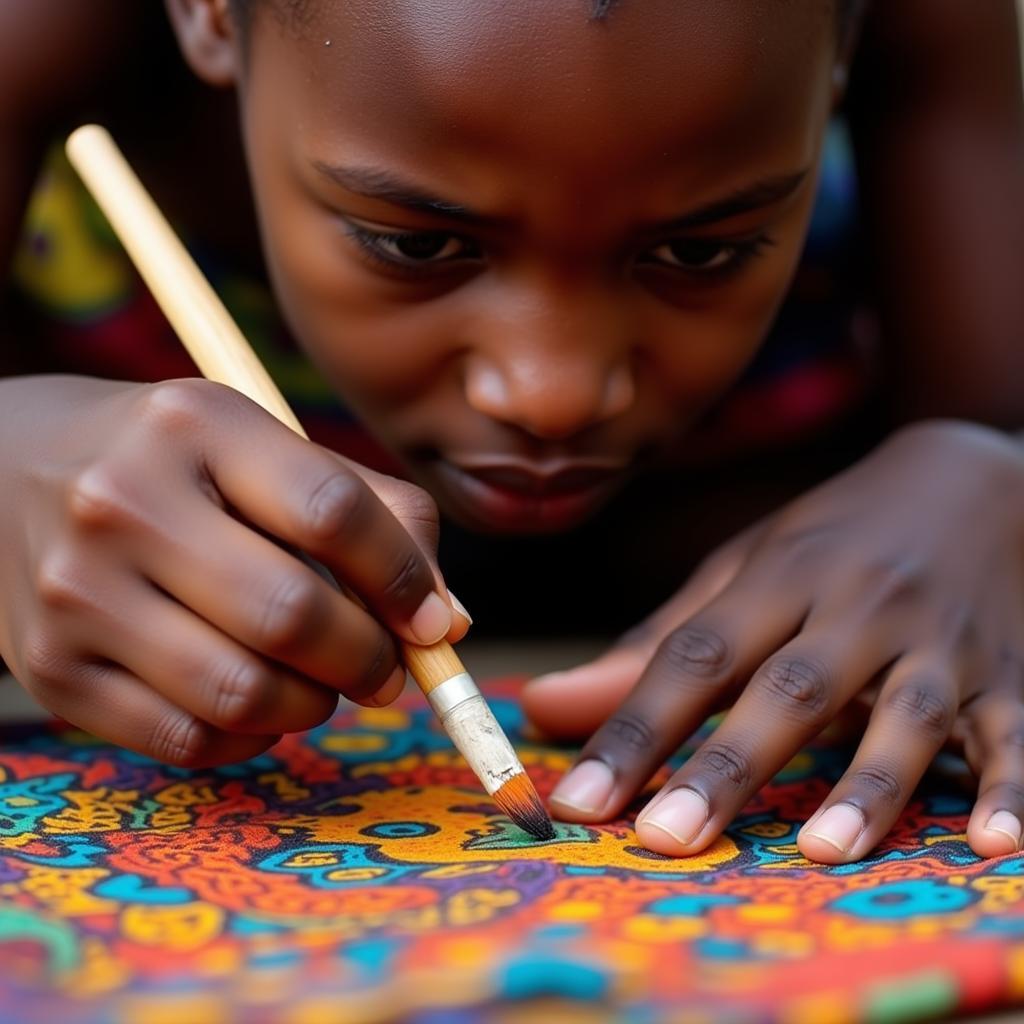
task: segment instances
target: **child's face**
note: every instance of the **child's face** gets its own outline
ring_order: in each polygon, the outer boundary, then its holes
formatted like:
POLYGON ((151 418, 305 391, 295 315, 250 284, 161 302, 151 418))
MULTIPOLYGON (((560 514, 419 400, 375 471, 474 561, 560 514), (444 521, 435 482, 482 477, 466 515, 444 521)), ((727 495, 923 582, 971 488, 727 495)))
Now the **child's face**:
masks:
POLYGON ((812 203, 820 144, 831 104, 835 41, 834 13, 824 0, 622 0, 606 21, 590 21, 587 0, 350 0, 315 4, 298 30, 264 11, 254 18, 242 95, 244 128, 271 272, 291 325, 342 397, 451 515, 476 528, 519 532, 564 529, 591 513, 640 461, 674 444, 704 409, 734 381, 761 341, 797 262, 812 203))

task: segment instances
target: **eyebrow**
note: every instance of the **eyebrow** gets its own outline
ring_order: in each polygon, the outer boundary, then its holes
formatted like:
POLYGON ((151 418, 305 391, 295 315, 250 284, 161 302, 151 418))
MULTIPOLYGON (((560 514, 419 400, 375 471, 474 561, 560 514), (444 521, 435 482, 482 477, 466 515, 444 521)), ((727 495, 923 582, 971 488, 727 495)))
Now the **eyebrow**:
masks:
MULTIPOLYGON (((380 200, 415 211, 456 220, 479 223, 493 223, 498 219, 485 216, 469 208, 434 195, 381 169, 332 165, 318 160, 312 162, 315 169, 340 186, 363 197, 380 200)), ((667 222, 658 222, 653 228, 660 231, 671 231, 711 225, 754 210, 780 202, 793 194, 806 179, 808 172, 806 168, 796 172, 764 178, 740 189, 727 196, 714 200, 667 222)))
POLYGON ((712 201, 669 221, 657 223, 654 227, 660 231, 671 231, 711 225, 780 202, 794 194, 807 177, 808 168, 796 172, 765 178, 740 189, 727 196, 712 201))
POLYGON ((383 170, 368 168, 337 166, 314 160, 313 165, 320 173, 349 191, 367 198, 377 199, 415 211, 463 221, 483 222, 492 220, 462 205, 451 202, 434 195, 383 170))

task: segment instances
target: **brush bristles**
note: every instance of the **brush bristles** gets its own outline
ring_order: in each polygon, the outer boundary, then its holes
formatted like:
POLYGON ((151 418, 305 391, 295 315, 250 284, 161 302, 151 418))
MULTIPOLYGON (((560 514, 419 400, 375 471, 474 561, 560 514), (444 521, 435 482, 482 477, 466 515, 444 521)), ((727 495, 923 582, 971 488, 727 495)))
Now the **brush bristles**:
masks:
POLYGON ((493 798, 505 814, 518 826, 538 840, 545 841, 555 838, 555 830, 535 788, 525 772, 520 772, 510 778, 493 794, 493 798))

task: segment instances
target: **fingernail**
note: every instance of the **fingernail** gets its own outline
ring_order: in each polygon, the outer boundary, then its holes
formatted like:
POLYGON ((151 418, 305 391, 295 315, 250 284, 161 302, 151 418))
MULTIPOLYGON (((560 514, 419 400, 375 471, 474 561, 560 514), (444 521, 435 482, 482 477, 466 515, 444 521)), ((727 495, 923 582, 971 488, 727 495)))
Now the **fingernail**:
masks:
POLYGON ((585 760, 572 769, 558 784, 550 795, 550 801, 588 814, 600 812, 607 803, 614 785, 614 776, 610 768, 603 762, 596 760, 585 760))
POLYGON ((860 810, 850 804, 838 803, 825 810, 813 823, 813 828, 805 827, 804 834, 813 836, 831 845, 843 853, 848 853, 866 827, 865 819, 860 810))
POLYGON ((451 610, 438 594, 431 592, 424 600, 411 619, 410 624, 412 630, 417 639, 421 644, 428 645, 436 643, 446 636, 451 626, 451 610))
POLYGON ((467 621, 471 626, 473 623, 473 619, 459 599, 453 594, 451 590, 448 590, 448 595, 451 602, 454 607, 467 621))
POLYGON ((1011 840, 1015 850, 1019 850, 1022 832, 1022 826, 1020 821, 1013 813, 1003 810, 992 813, 985 826, 985 830, 1002 834, 1011 840))
POLYGON ((666 833, 682 846, 689 845, 703 829, 710 816, 710 809, 706 800, 694 790, 685 785, 668 793, 656 801, 649 810, 643 811, 637 822, 637 828, 649 826, 656 828, 666 833))

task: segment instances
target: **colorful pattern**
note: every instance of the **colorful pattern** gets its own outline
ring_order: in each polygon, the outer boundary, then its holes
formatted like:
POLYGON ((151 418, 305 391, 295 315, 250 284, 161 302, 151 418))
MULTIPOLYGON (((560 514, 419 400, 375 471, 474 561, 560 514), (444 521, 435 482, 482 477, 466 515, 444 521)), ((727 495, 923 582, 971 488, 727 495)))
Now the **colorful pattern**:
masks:
MULTIPOLYGON (((969 799, 951 795, 949 782, 923 789, 887 842, 862 864, 836 868, 808 863, 796 851, 794 836, 843 767, 837 752, 815 748, 797 757, 716 844, 699 857, 673 861, 642 850, 626 820, 595 828, 559 824, 557 839, 538 845, 504 819, 474 781, 416 694, 392 710, 345 709, 324 727, 286 738, 268 753, 242 765, 195 773, 162 766, 61 725, 6 731, 0 746, 0 1017, 3 1021, 162 1024, 281 1021, 285 1024, 370 1024, 400 1020, 421 1023, 498 1020, 827 1024, 905 1021, 1024 1003, 1024 857, 981 861, 963 838, 969 799)), ((571 751, 523 742, 512 683, 489 692, 542 795, 571 761, 571 751)))

